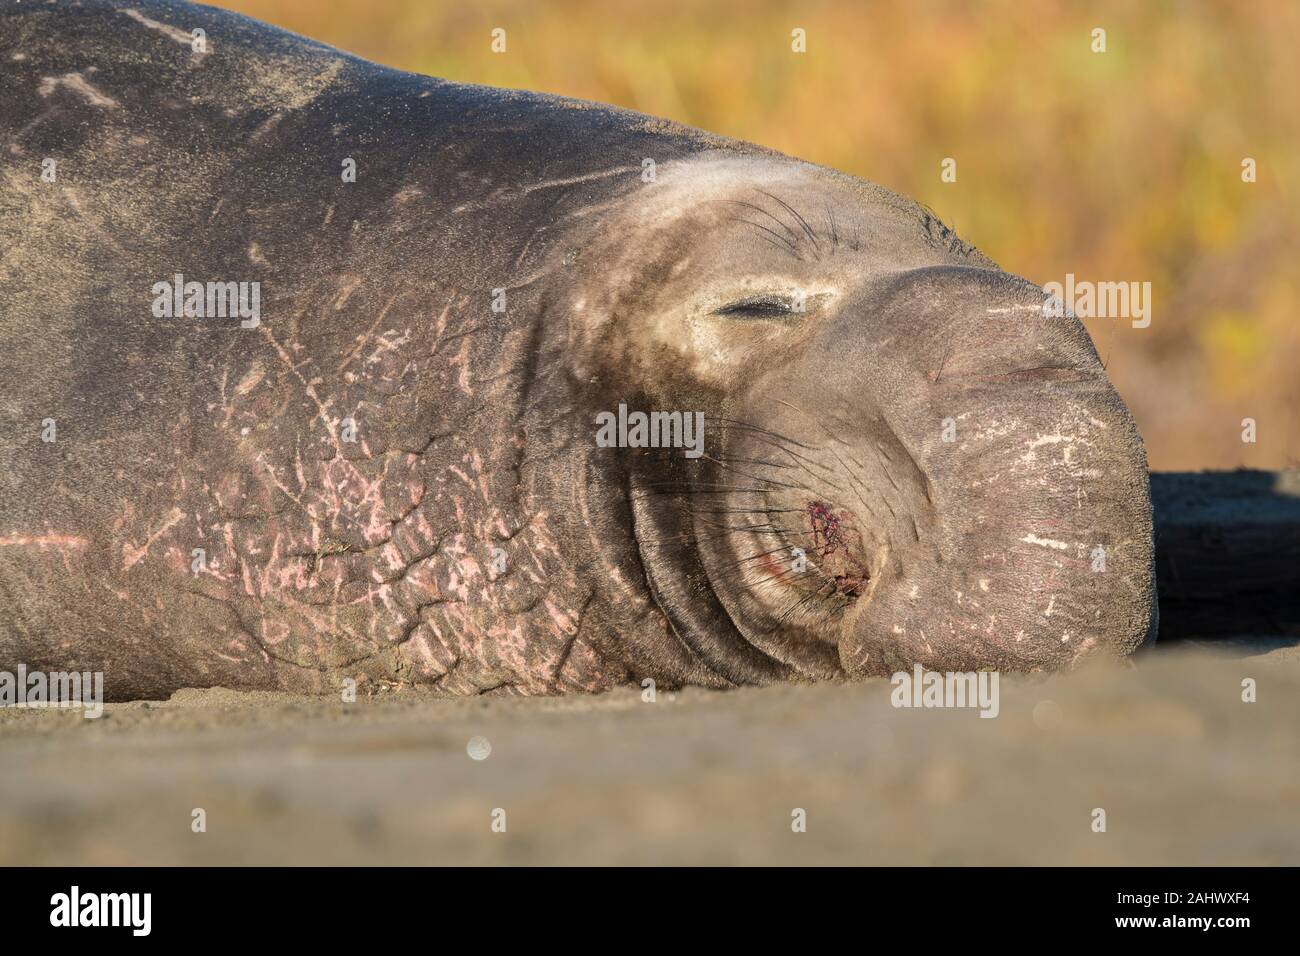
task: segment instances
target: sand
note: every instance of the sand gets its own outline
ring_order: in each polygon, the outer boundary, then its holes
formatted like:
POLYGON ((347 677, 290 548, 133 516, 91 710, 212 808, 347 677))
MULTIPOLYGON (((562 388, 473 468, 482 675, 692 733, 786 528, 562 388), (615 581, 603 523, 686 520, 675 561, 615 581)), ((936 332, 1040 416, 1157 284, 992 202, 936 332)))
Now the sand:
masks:
POLYGON ((214 690, 184 690, 165 702, 106 705, 104 718, 89 721, 74 711, 0 709, 0 864, 1204 864, 1300 864, 1300 638, 1182 644, 1150 653, 1136 663, 1052 676, 1003 676, 998 718, 982 720, 974 710, 896 709, 887 682, 660 693, 652 704, 631 689, 589 698, 446 700, 403 691, 346 704, 340 700, 214 690), (491 746, 486 759, 473 760, 466 749, 479 736, 491 746), (1258 701, 1243 703, 1241 683, 1247 676, 1257 681, 1258 701), (1105 809, 1106 831, 1093 832, 1093 809, 1105 809), (791 830, 795 808, 805 811, 806 833, 791 830), (206 832, 192 832, 194 809, 205 811, 206 832), (504 811, 505 833, 492 829, 497 810, 504 811))

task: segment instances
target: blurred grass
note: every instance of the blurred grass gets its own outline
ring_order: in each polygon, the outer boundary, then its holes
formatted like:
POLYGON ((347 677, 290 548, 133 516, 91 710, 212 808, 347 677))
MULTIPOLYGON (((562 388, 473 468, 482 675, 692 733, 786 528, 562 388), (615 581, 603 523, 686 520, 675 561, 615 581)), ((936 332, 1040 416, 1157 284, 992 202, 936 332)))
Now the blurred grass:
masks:
POLYGON ((1074 273, 1079 280, 1152 282, 1153 322, 1146 330, 1112 318, 1087 323, 1113 379, 1138 420, 1154 468, 1300 465, 1300 343, 1297 217, 1300 4, 1285 0, 1258 2, 961 3, 944 0, 881 4, 836 0, 799 3, 729 0, 706 3, 565 0, 543 4, 506 0, 469 4, 447 0, 215 0, 228 7, 391 66, 461 81, 549 92, 624 106, 770 147, 874 181, 921 201, 1006 269, 1042 284, 1074 273), (1241 444, 1241 419, 1258 421, 1258 444, 1241 444), (1242 183, 1241 161, 1249 155, 1258 163, 1258 182, 1242 183), (490 52, 490 30, 507 29, 507 53, 490 52), (807 54, 790 52, 792 28, 807 30, 807 54), (942 158, 957 159, 957 182, 939 181, 942 158), (1107 30, 1107 52, 1090 51, 1093 27, 1107 30))

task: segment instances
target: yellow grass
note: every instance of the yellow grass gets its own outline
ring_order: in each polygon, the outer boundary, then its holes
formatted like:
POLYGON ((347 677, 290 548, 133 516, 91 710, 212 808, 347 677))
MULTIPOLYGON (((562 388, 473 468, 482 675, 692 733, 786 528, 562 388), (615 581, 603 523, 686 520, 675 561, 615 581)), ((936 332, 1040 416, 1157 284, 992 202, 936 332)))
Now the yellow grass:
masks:
POLYGON ((1042 283, 1065 278, 1153 283, 1152 326, 1134 330, 1127 321, 1093 320, 1088 325, 1119 389, 1135 413, 1155 468, 1295 466, 1300 460, 1300 276, 1296 275, 1299 161, 1297 153, 1300 5, 1284 0, 1243 3, 910 2, 906 3, 619 0, 463 3, 458 0, 217 0, 223 5, 389 65, 461 81, 529 89, 612 103, 758 143, 871 180, 922 201, 1005 269, 1042 283), (507 53, 494 55, 488 46, 494 26, 507 29, 507 53), (1242 418, 1258 420, 1258 444, 1240 442, 1242 418), (791 29, 807 31, 807 53, 790 52, 791 29), (940 182, 940 162, 957 159, 957 182, 940 182), (1244 157, 1257 160, 1258 182, 1241 182, 1244 157), (1107 52, 1091 52, 1094 27, 1106 29, 1107 52))

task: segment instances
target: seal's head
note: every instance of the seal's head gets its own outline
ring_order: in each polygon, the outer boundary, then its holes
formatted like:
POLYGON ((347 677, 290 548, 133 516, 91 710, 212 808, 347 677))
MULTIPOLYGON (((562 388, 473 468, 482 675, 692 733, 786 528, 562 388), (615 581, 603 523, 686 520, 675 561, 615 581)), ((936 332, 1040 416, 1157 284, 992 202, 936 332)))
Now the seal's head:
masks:
POLYGON ((1152 532, 1146 461, 1140 438, 1078 319, 1046 316, 1044 291, 997 268, 914 203, 838 173, 777 157, 707 155, 670 165, 582 241, 583 270, 562 291, 578 377, 597 408, 705 412, 704 454, 694 460, 671 448, 623 452, 639 551, 652 589, 678 637, 727 680, 888 673, 914 664, 945 670, 1062 668, 1096 653, 1128 654, 1154 630, 1152 532))

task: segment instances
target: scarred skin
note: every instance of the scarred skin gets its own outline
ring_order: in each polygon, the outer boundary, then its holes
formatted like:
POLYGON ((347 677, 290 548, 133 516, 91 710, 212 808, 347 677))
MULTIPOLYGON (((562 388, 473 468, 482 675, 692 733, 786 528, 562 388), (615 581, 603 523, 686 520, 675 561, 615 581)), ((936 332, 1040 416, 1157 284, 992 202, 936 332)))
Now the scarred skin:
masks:
POLYGON ((150 1, 0 10, 0 668, 103 670, 110 697, 160 697, 183 685, 326 691, 344 680, 423 684, 451 694, 593 692, 650 678, 665 686, 841 679, 908 667, 1041 669, 1070 666, 1097 653, 1124 655, 1155 635, 1150 510, 1143 446, 1078 320, 1041 317, 1042 290, 1004 273, 913 203, 879 188, 751 146, 608 107, 465 85, 387 70, 245 18, 201 6, 150 1), (633 409, 700 410, 706 415, 705 456, 596 447, 594 416, 624 403, 633 409), (178 273, 189 279, 261 282, 261 325, 242 329, 237 319, 154 317, 152 286, 178 273), (44 158, 57 159, 57 182, 41 180, 44 158), (206 53, 191 50, 192 29, 206 31, 206 53), (342 181, 343 159, 356 160, 356 182, 342 181))

